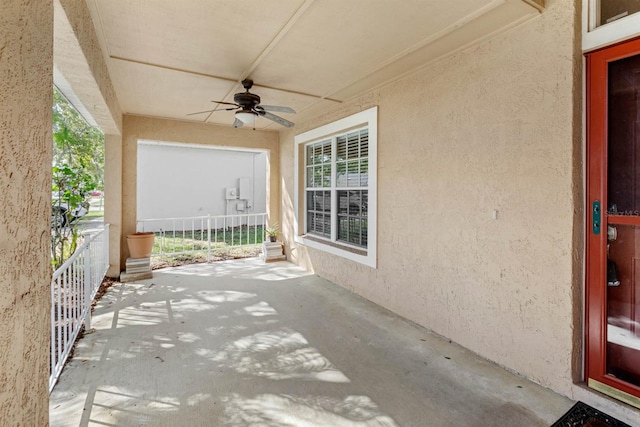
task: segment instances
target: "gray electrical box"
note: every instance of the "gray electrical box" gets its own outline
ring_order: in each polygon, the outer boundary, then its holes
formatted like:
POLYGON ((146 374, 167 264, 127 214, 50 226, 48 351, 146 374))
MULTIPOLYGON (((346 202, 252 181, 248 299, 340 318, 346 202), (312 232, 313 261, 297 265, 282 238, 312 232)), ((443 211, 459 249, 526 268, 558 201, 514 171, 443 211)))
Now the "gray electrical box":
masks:
POLYGON ((251 199, 253 197, 252 192, 252 188, 251 179, 249 178, 239 178, 238 181, 239 187, 238 198, 241 199, 248 200, 246 199, 251 199))
POLYGON ((238 192, 237 188, 233 187, 227 187, 225 190, 225 198, 228 200, 237 199, 238 197, 238 192))

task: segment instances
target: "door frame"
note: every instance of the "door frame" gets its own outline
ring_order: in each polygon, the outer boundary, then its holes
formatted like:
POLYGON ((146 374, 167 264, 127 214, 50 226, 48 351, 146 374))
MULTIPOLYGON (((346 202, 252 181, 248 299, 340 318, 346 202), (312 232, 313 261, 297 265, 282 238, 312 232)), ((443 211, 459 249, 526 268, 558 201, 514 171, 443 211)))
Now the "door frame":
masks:
POLYGON ((613 61, 640 54, 640 37, 598 50, 586 54, 586 199, 587 205, 585 279, 585 375, 588 386, 634 406, 640 407, 640 387, 621 380, 606 373, 607 329, 607 300, 606 267, 607 224, 609 219, 618 224, 640 224, 640 218, 636 217, 632 218, 619 215, 607 215, 608 200, 607 195, 607 126, 608 64, 613 61), (600 222, 598 235, 594 231, 594 201, 600 201, 600 222))

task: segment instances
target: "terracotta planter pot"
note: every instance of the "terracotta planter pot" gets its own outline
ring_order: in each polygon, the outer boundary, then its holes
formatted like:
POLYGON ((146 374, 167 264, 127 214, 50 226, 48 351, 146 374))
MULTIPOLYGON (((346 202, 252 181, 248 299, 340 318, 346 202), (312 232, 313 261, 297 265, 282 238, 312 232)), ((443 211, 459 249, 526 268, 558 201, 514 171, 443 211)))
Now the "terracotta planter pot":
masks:
POLYGON ((150 257, 152 251, 154 239, 154 232, 136 232, 127 236, 127 242, 129 250, 130 257, 135 259, 140 258, 146 258, 150 257))

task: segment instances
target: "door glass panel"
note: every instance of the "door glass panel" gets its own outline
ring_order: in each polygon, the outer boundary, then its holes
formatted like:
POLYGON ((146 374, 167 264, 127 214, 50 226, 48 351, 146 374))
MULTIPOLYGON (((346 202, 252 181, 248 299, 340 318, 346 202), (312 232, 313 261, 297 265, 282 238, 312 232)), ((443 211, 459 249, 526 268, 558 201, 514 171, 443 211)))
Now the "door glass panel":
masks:
POLYGON ((637 225, 618 225, 613 218, 607 228, 607 275, 606 279, 607 293, 607 332, 606 365, 607 373, 629 383, 640 386, 640 301, 640 117, 638 105, 640 86, 640 55, 609 63, 607 140, 608 210, 610 214, 623 215, 635 217, 627 220, 637 225))
POLYGON ((599 25, 603 25, 640 11, 640 0, 599 0, 599 14, 600 18, 599 25))
POLYGON ((638 137, 640 128, 640 120, 638 104, 638 90, 640 86, 639 76, 640 70, 640 55, 613 62, 609 64, 608 103, 608 209, 610 214, 627 215, 640 215, 640 141, 638 137))
POLYGON ((640 386, 640 226, 623 225, 609 226, 609 237, 607 279, 607 342, 606 357, 607 373, 630 383, 640 386))

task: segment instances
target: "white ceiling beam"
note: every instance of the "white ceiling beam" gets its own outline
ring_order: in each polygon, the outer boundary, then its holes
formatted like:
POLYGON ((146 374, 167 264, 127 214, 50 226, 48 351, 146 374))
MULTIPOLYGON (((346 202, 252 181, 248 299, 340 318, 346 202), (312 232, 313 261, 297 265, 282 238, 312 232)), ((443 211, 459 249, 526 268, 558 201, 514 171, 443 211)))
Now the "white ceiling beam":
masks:
POLYGON ((230 78, 211 74, 195 71, 157 64, 139 60, 121 57, 120 56, 110 55, 109 58, 111 59, 133 63, 141 65, 149 66, 163 69, 173 71, 212 78, 231 82, 238 83, 238 80, 234 78, 230 78))
MULTIPOLYGON (((332 96, 355 84, 356 83, 369 77, 386 67, 439 40, 451 33, 462 28, 467 24, 493 11, 497 8, 504 5, 508 0, 493 0, 485 6, 475 10, 471 13, 462 17, 450 25, 409 47, 388 58, 376 66, 371 68, 364 73, 350 80, 345 82, 339 87, 335 87, 325 93, 323 97, 327 97, 332 96)), ((534 2, 538 0, 521 0, 527 3, 534 2)))
MULTIPOLYGON (((315 0, 305 0, 303 4, 299 7, 280 29, 273 38, 245 71, 241 75, 236 85, 228 92, 222 100, 230 100, 233 94, 243 89, 241 82, 245 79, 249 77, 251 73, 255 70, 264 59, 274 48, 278 43, 296 23, 315 0)), ((205 118, 206 122, 213 113, 211 113, 205 118)), ((322 98, 322 96, 304 94, 307 95, 322 98)), ((300 92, 286 91, 288 92, 301 94, 300 92)), ((283 90, 279 88, 273 88, 271 89, 283 90)))
POLYGON ((275 47, 280 41, 298 21, 302 15, 306 12, 313 2, 315 0, 305 0, 303 4, 300 6, 283 26, 276 34, 273 39, 269 42, 265 48, 242 75, 240 81, 241 81, 250 76, 250 75, 259 65, 263 60, 275 47))

